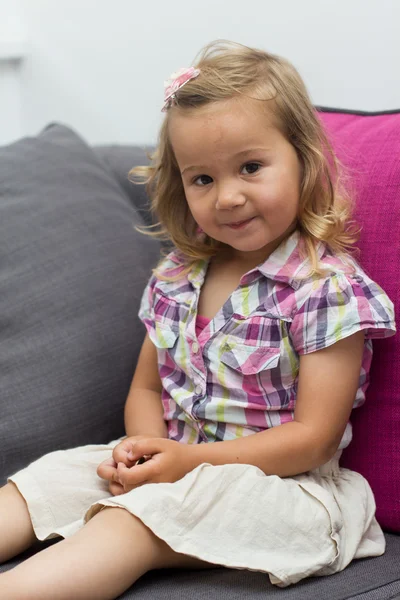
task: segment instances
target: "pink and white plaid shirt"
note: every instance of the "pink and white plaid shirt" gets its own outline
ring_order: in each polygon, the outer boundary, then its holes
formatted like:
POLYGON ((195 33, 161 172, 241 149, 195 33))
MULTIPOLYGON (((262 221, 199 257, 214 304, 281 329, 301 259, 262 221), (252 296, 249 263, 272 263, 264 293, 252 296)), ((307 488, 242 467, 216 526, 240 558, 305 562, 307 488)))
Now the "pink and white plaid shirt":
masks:
MULTIPOLYGON (((215 316, 197 337, 196 324, 198 301, 208 264, 207 260, 198 261, 189 273, 169 282, 152 276, 144 292, 139 315, 157 349, 160 376, 162 381, 162 401, 170 438, 187 444, 228 440, 252 434, 294 419, 299 369, 299 355, 318 351, 360 330, 365 331, 365 344, 358 389, 353 406, 357 407, 364 403, 372 357, 372 339, 393 336, 396 330, 393 304, 379 285, 372 281, 352 258, 347 259, 353 269, 341 259, 333 255, 322 242, 318 244, 317 253, 323 266, 331 269, 330 275, 299 280, 309 269, 309 260, 300 258, 299 249, 304 242, 297 230, 263 262, 244 275, 239 285, 215 316)), ((177 276, 183 269, 182 256, 176 250, 166 257, 160 269, 162 273, 177 276)), ((352 434, 349 422, 339 448, 345 448, 351 441, 352 434)))

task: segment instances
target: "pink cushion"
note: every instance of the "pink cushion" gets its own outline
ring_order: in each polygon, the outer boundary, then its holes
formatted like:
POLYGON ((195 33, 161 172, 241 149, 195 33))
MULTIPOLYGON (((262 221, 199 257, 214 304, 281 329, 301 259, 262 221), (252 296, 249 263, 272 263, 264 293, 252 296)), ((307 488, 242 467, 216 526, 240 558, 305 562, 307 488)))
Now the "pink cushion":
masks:
MULTIPOLYGON (((359 262, 372 279, 381 285, 395 305, 397 327, 400 325, 400 114, 360 115, 335 112, 320 113, 339 158, 349 169, 357 199, 355 218, 364 227, 358 245, 361 251, 359 262)), ((374 341, 374 355, 371 371, 371 381, 365 405, 354 410, 351 419, 354 429, 353 442, 343 454, 341 465, 363 474, 370 483, 375 495, 377 507, 377 518, 383 528, 400 532, 400 337, 398 333, 391 338, 374 341)))

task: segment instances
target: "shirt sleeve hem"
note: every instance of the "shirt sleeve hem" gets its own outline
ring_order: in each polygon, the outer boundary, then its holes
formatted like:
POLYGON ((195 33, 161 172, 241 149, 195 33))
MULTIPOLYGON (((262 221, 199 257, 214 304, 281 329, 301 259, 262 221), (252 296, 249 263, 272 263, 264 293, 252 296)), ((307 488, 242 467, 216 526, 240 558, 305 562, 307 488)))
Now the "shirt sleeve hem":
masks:
POLYGON ((393 336, 396 332, 396 328, 394 323, 385 321, 379 322, 366 322, 355 323, 352 327, 346 328, 342 328, 339 335, 326 337, 316 342, 315 345, 305 347, 301 349, 296 349, 296 352, 300 355, 307 354, 321 350, 332 345, 337 342, 350 336, 362 330, 367 330, 366 339, 381 339, 393 336))

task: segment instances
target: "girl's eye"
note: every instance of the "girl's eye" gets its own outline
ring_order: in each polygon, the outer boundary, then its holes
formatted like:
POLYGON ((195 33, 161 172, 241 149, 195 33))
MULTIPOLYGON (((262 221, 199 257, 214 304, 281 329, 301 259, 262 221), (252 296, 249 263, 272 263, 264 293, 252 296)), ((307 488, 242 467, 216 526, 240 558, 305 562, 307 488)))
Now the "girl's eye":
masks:
POLYGON ((247 174, 253 174, 257 172, 260 168, 261 166, 259 163, 251 162, 243 166, 242 170, 246 169, 247 171, 246 175, 247 174))
POLYGON ((254 162, 249 162, 243 166, 242 170, 246 169, 247 171, 246 175, 247 174, 253 174, 257 172, 260 168, 262 166, 258 163, 254 162))
POLYGON ((212 182, 212 178, 210 176, 206 175, 201 175, 197 177, 193 180, 194 185, 203 186, 207 185, 212 182))

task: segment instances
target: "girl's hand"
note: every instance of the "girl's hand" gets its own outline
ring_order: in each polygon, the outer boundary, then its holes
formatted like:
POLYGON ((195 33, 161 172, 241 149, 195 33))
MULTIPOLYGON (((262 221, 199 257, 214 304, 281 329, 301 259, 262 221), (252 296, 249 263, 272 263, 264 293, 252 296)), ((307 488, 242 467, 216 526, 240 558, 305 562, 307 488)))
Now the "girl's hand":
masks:
POLYGON ((192 447, 175 441, 162 438, 146 438, 133 443, 131 451, 127 453, 127 458, 134 466, 128 467, 124 461, 118 462, 117 469, 118 479, 125 493, 141 485, 149 483, 174 482, 180 479, 195 467, 196 465, 192 457, 192 447), (136 463, 142 456, 149 456, 151 457, 142 464, 136 465, 136 463))
POLYGON ((112 456, 116 464, 123 462, 128 468, 134 465, 136 461, 133 461, 128 458, 128 455, 131 451, 133 446, 137 441, 145 439, 153 439, 148 436, 139 435, 137 436, 131 436, 126 438, 119 443, 113 450, 112 456))
POLYGON ((123 440, 114 448, 112 457, 100 463, 97 469, 97 473, 99 477, 109 482, 109 490, 112 495, 119 495, 125 493, 124 488, 119 479, 117 468, 117 463, 123 463, 128 467, 132 467, 136 461, 129 460, 127 456, 132 449, 132 445, 137 441, 143 439, 150 439, 145 436, 132 436, 123 440))
POLYGON ((112 457, 100 463, 97 469, 97 475, 101 478, 109 482, 109 490, 111 494, 115 496, 125 493, 122 485, 119 480, 117 469, 117 464, 112 457))

